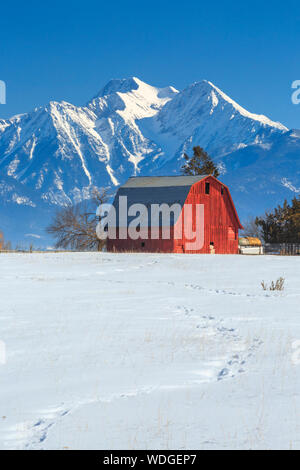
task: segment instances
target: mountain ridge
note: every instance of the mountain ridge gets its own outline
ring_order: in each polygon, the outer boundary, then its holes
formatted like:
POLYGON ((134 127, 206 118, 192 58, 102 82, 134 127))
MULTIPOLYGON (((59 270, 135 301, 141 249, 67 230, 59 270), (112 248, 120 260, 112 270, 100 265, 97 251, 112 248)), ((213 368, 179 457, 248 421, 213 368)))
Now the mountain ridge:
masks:
POLYGON ((51 101, 45 106, 36 108, 29 113, 21 114, 6 120, 0 120, 0 185, 11 187, 16 181, 16 188, 10 192, 2 190, 3 214, 8 205, 17 204, 19 208, 28 201, 34 201, 36 209, 48 207, 47 214, 54 208, 88 199, 93 186, 115 189, 133 175, 179 174, 184 152, 191 154, 193 146, 200 145, 215 159, 221 171, 221 178, 231 187, 237 207, 244 218, 251 213, 259 213, 265 208, 261 199, 262 187, 269 183, 272 188, 270 200, 275 204, 297 192, 300 185, 300 133, 266 117, 248 112, 210 81, 195 82, 180 92, 171 86, 163 87, 154 87, 135 77, 124 79, 112 79, 84 106, 77 106, 65 101, 51 101), (253 179, 256 179, 258 197, 253 199, 252 189, 253 179), (291 161, 296 169, 290 171, 291 161), (11 194, 17 195, 13 200, 11 194))

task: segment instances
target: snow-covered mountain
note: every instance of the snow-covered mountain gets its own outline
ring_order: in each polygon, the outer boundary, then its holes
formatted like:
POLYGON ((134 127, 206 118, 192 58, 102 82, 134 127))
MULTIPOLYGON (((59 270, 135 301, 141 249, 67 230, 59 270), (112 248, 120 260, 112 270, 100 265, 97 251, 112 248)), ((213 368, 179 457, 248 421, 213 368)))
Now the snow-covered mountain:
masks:
POLYGON ((175 156, 181 160, 183 152, 191 152, 193 146, 200 144, 208 152, 212 155, 220 157, 245 146, 262 142, 271 135, 286 132, 287 128, 279 123, 274 122, 262 115, 256 115, 248 112, 236 103, 210 82, 204 81, 191 85, 180 93, 171 101, 152 119, 151 125, 157 142, 162 138, 163 148, 172 142, 173 146, 168 153, 168 159, 174 159, 174 145, 176 141, 175 156))
MULTIPOLYGON (((27 233, 29 224, 31 233, 36 220, 31 214, 43 213, 49 214, 52 208, 89 198, 93 186, 115 188, 131 175, 164 174, 179 173, 184 151, 191 154, 193 145, 202 145, 218 162, 223 173, 222 177, 230 186, 242 217, 252 213, 258 213, 267 207, 261 197, 262 192, 269 191, 268 208, 300 189, 300 138, 297 133, 289 131, 284 125, 272 121, 264 116, 250 113, 241 107, 209 81, 195 83, 180 92, 171 86, 164 88, 153 87, 134 77, 128 79, 112 80, 90 101, 82 108, 66 102, 52 102, 27 114, 19 115, 7 120, 0 120, 0 175, 1 217, 8 219, 11 208, 30 209, 30 214, 18 232, 27 233)), ((43 236, 42 221, 37 230, 43 236)), ((9 222, 5 227, 9 234, 9 222)))
POLYGON ((137 79, 113 80, 85 107, 78 107, 65 102, 51 102, 43 108, 37 108, 31 113, 14 117, 6 121, 0 121, 0 171, 38 192, 43 200, 60 205, 81 200, 88 197, 91 185, 118 185, 118 180, 123 174, 130 175, 137 170, 139 162, 150 153, 155 153, 155 146, 144 137, 136 124, 136 120, 154 115, 177 92, 171 88, 158 89, 145 84, 137 79))

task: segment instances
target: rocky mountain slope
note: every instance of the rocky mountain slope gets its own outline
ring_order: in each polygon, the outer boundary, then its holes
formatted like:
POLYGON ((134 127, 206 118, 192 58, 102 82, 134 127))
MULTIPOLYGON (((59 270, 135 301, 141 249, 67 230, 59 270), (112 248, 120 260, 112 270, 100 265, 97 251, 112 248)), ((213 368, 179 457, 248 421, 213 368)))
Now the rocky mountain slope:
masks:
POLYGON ((52 102, 27 114, 15 116, 8 120, 0 120, 0 188, 1 202, 0 211, 3 230, 13 239, 20 239, 33 230, 39 236, 44 237, 44 227, 53 208, 87 199, 93 186, 115 189, 131 175, 174 174, 180 172, 183 152, 191 153, 193 145, 202 145, 219 164, 224 182, 230 185, 241 219, 250 214, 257 214, 300 191, 300 136, 298 132, 288 130, 284 125, 272 121, 266 117, 248 112, 208 81, 195 83, 180 92, 171 86, 164 88, 153 87, 135 78, 112 80, 85 106, 79 107, 66 102, 52 102), (17 231, 9 215, 17 209, 20 221, 17 231))

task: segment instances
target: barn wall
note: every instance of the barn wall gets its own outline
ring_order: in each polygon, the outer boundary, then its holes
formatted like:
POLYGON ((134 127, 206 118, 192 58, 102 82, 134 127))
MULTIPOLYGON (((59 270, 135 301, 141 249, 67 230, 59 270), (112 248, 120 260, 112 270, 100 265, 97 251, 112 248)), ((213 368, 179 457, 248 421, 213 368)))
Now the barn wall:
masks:
MULTIPOLYGON (((181 239, 174 239, 173 235, 169 240, 162 239, 161 229, 159 232, 158 239, 152 240, 150 234, 150 229, 143 229, 147 232, 141 233, 141 237, 137 240, 128 239, 120 239, 117 232, 116 239, 108 239, 107 246, 108 251, 113 251, 122 252, 126 251, 143 252, 163 252, 192 253, 210 253, 210 242, 214 242, 215 254, 238 254, 238 230, 239 226, 234 211, 227 188, 224 186, 223 194, 221 194, 221 188, 223 185, 212 176, 194 184, 190 189, 185 204, 189 204, 194 205, 191 223, 188 224, 191 230, 196 230, 196 215, 195 204, 204 204, 204 244, 202 248, 197 250, 187 250, 187 244, 191 242, 189 233, 187 240, 183 234, 181 239), (205 183, 210 182, 210 193, 205 195, 205 183)), ((182 217, 178 223, 184 224, 184 211, 182 217)), ((171 227, 171 235, 175 232, 171 227)))
MULTIPOLYGON (((234 254, 238 253, 238 225, 226 186, 222 195, 221 190, 222 184, 213 178, 207 178, 195 184, 191 188, 185 204, 204 204, 204 246, 201 250, 190 251, 196 253, 210 253, 210 242, 214 243, 215 252, 221 254, 234 254), (210 193, 205 195, 205 183, 210 182, 210 193)), ((183 237, 184 239, 175 241, 175 252, 189 252, 186 247, 188 240, 183 237)), ((196 227, 195 212, 193 211, 193 216, 192 227, 194 231, 196 227)))
POLYGON ((120 239, 118 228, 117 231, 117 236, 115 240, 108 238, 107 243, 107 250, 111 252, 127 252, 132 252, 130 251, 139 252, 164 252, 168 253, 174 252, 173 228, 171 226, 170 230, 171 238, 164 240, 162 237, 162 233, 161 228, 158 232, 158 239, 151 239, 151 229, 147 229, 142 232, 140 238, 136 240, 133 240, 128 237, 127 239, 120 239))

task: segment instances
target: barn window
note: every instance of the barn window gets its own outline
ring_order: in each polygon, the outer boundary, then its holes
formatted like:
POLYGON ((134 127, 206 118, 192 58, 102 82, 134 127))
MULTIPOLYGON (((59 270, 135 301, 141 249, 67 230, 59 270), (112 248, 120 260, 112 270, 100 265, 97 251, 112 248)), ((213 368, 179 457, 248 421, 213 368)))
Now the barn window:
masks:
POLYGON ((142 248, 145 247, 145 242, 142 242, 141 245, 142 248))
POLYGON ((211 183, 207 182, 205 184, 205 194, 209 194, 210 192, 210 184, 211 183))
POLYGON ((221 195, 225 194, 224 193, 224 186, 221 186, 221 195))

